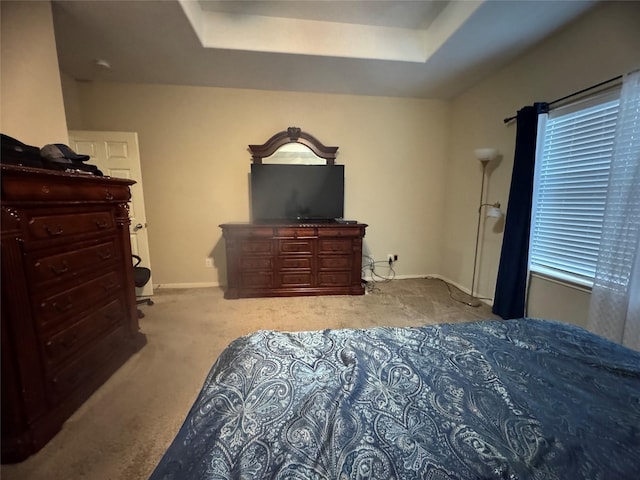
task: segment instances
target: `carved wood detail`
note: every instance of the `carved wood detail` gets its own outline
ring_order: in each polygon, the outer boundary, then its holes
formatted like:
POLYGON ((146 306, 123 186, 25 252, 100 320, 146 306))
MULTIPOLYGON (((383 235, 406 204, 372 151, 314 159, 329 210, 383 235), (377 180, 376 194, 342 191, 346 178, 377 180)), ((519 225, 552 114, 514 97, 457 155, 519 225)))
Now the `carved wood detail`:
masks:
POLYGON ((333 165, 337 154, 338 146, 326 146, 309 133, 303 131, 298 127, 289 127, 288 129, 277 133, 267 140, 264 144, 258 145, 249 145, 249 149, 252 154, 252 159, 254 163, 261 164, 263 159, 272 155, 281 147, 289 143, 299 143, 309 148, 315 155, 326 160, 328 165, 333 165))

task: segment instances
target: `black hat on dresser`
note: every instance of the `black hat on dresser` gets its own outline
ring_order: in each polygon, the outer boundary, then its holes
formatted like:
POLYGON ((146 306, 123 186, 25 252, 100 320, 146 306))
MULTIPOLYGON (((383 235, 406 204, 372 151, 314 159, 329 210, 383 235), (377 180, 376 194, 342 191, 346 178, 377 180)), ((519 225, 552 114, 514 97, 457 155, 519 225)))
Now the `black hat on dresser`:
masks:
POLYGON ((74 152, 68 145, 56 143, 58 144, 48 144, 41 148, 40 153, 43 158, 60 163, 71 163, 80 161, 83 162, 90 159, 90 155, 78 154, 74 152))

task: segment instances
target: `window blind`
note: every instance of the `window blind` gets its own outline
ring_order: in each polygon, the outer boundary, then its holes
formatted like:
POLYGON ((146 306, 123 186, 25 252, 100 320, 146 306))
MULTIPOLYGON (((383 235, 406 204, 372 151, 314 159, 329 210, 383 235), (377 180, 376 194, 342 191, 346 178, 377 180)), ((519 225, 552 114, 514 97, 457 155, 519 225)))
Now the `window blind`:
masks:
POLYGON ((601 238, 605 204, 619 102, 616 92, 591 101, 541 115, 538 134, 529 260, 530 270, 589 286, 593 283, 601 238))

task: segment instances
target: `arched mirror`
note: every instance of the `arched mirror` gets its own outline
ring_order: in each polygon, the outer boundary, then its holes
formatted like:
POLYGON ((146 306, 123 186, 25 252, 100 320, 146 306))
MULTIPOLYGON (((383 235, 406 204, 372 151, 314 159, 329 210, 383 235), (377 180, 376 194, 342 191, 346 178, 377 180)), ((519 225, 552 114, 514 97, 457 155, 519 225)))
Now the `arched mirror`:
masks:
POLYGON ((288 143, 281 146, 270 156, 262 158, 262 163, 264 164, 317 165, 323 165, 327 164, 327 160, 318 156, 308 147, 300 143, 294 142, 296 143, 288 143))
POLYGON ((252 155, 253 164, 271 163, 278 164, 327 165, 333 165, 337 154, 338 147, 334 146, 325 146, 313 136, 303 131, 297 127, 290 127, 285 131, 279 132, 274 135, 262 145, 248 145, 252 155))

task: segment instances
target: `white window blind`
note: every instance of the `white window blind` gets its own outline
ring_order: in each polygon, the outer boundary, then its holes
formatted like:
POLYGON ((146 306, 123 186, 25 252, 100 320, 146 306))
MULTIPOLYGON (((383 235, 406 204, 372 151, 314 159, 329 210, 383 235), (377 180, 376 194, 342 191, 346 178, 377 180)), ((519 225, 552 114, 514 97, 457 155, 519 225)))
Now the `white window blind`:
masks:
POLYGON ((529 260, 530 270, 584 285, 592 286, 596 267, 604 217, 604 209, 619 102, 618 91, 555 111, 547 115, 541 115, 539 120, 529 260))

